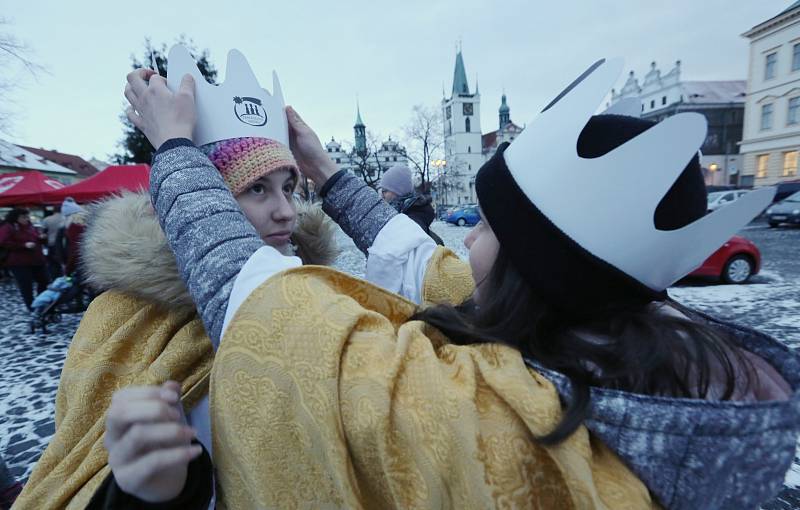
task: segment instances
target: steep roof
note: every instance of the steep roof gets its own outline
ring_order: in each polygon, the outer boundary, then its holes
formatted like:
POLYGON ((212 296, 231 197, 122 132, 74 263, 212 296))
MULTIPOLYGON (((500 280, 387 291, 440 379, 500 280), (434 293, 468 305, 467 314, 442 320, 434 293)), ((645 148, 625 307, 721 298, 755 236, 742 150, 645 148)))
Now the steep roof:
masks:
POLYGON ((754 26, 743 34, 744 37, 750 37, 758 34, 771 27, 779 24, 786 19, 794 18, 800 11, 800 0, 798 0, 776 15, 754 26), (783 17, 791 12, 793 16, 788 16, 784 19, 783 17))
POLYGON ((465 68, 461 51, 459 50, 456 56, 456 60, 454 72, 453 87, 452 91, 453 95, 458 95, 462 94, 469 95, 469 88, 465 68))
POLYGON ((357 116, 356 123, 353 127, 365 127, 365 124, 364 124, 360 114, 360 107, 357 103, 357 116))
POLYGON ((744 103, 746 94, 746 81, 742 80, 732 80, 728 81, 686 81, 681 83, 685 103, 705 104, 724 103, 744 103))
POLYGON ((20 145, 18 146, 57 164, 72 170, 84 177, 88 177, 97 173, 98 169, 88 162, 79 156, 70 154, 62 153, 55 150, 48 150, 20 145))
POLYGON ((501 129, 483 134, 481 138, 483 151, 497 147, 497 140, 498 134, 504 131, 510 131, 519 132, 525 129, 511 121, 510 123, 505 126, 501 129))
POLYGON ((53 162, 48 159, 4 140, 0 140, 0 167, 12 168, 22 170, 35 170, 68 176, 76 175, 76 172, 53 162))

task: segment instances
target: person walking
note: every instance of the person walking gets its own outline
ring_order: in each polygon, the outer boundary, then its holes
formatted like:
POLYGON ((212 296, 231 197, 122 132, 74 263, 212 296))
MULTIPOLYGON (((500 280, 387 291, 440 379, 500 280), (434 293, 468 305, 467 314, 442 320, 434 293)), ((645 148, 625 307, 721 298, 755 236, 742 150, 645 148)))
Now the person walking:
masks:
POLYGON ((54 211, 48 208, 44 213, 44 218, 42 221, 44 232, 47 236, 47 263, 50 281, 64 274, 63 265, 64 263, 63 248, 59 242, 61 230, 64 228, 65 223, 64 218, 60 211, 54 211))
POLYGON ((46 265, 46 259, 42 247, 48 237, 39 234, 31 223, 29 210, 21 208, 15 208, 7 213, 4 224, 0 228, 0 246, 8 251, 5 264, 14 276, 25 305, 30 311, 34 296, 33 284, 36 283, 38 292, 43 292, 49 283, 46 265))
POLYGON ((392 167, 385 172, 380 182, 381 196, 400 213, 404 214, 413 220, 439 245, 444 245, 442 239, 429 228, 435 218, 435 214, 430 197, 415 192, 412 181, 411 171, 407 166, 399 164, 392 167))

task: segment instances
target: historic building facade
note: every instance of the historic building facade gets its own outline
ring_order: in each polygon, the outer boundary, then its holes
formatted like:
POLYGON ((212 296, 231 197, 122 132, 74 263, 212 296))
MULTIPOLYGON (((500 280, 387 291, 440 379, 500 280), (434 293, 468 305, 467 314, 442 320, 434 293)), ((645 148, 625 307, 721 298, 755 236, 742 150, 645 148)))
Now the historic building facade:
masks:
POLYGON ((344 147, 341 142, 337 141, 332 137, 325 147, 328 154, 340 170, 344 169, 356 173, 364 166, 368 178, 372 176, 376 178, 384 171, 397 164, 409 165, 406 153, 406 149, 390 136, 378 146, 370 147, 367 139, 366 126, 361 118, 360 107, 357 107, 357 117, 354 126, 354 141, 349 150, 344 147))
POLYGON ((701 163, 707 185, 727 185, 739 183, 743 160, 739 152, 739 144, 742 139, 746 82, 742 80, 716 81, 686 81, 681 78, 681 62, 677 61, 673 67, 664 75, 653 61, 641 84, 632 70, 621 90, 613 90, 609 106, 625 98, 638 98, 642 104, 641 118, 659 121, 681 112, 697 112, 705 116, 708 123, 708 132, 701 150, 701 163))
POLYGON ((744 161, 742 184, 758 186, 770 185, 798 178, 798 152, 800 148, 800 0, 774 17, 757 25, 742 35, 750 40, 747 91, 744 126, 744 138, 741 143, 741 151, 744 161))

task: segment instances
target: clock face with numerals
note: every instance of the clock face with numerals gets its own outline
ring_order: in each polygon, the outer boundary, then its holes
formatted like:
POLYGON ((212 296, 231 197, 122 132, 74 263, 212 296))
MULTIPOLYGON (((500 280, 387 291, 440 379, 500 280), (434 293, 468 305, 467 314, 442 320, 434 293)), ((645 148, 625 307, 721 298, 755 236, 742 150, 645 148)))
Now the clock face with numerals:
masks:
POLYGON ((451 108, 452 107, 448 105, 446 108, 446 119, 450 119, 452 114, 451 108))
POLYGON ((473 115, 473 104, 471 103, 464 103, 463 106, 463 115, 473 115))

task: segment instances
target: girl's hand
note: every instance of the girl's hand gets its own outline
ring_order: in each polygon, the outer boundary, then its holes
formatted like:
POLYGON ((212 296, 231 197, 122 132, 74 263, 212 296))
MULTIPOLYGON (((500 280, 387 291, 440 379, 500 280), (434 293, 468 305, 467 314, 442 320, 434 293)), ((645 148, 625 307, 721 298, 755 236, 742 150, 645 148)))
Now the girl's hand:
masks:
POLYGON ((318 190, 322 187, 329 178, 339 170, 327 154, 315 132, 308 126, 291 106, 287 106, 286 111, 289 128, 291 150, 298 164, 300 170, 303 174, 314 182, 318 190))
POLYGON ((128 84, 125 89, 125 96, 131 105, 126 112, 127 117, 137 128, 141 130, 156 149, 169 139, 184 138, 191 139, 196 120, 196 111, 194 93, 194 79, 188 74, 184 76, 176 93, 171 92, 167 87, 165 79, 149 69, 137 69, 127 75, 128 84))
POLYGON ((36 243, 32 242, 29 241, 24 244, 25 248, 29 249, 33 249, 36 247, 36 243))
POLYGON ((163 502, 176 498, 185 486, 189 462, 202 454, 202 446, 190 444, 195 433, 186 423, 179 397, 180 385, 172 380, 160 386, 130 387, 117 391, 113 396, 106 420, 105 446, 108 451, 108 461, 118 486, 125 492, 150 503, 163 502))

